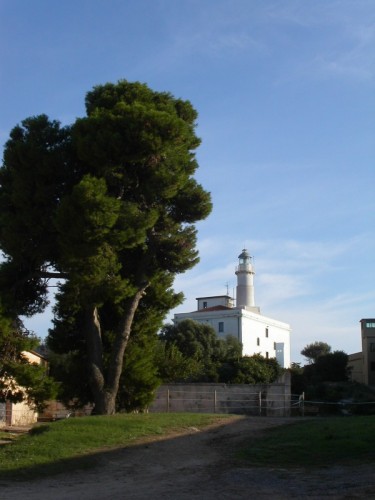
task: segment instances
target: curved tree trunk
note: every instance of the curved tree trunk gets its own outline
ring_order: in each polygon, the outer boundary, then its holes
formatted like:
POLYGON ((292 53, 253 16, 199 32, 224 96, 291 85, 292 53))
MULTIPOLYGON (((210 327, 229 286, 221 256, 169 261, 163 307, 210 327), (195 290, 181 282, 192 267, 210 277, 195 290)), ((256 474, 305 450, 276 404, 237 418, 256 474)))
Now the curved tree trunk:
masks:
POLYGON ((115 413, 115 408, 116 398, 119 386, 119 382, 122 371, 125 350, 130 336, 133 320, 140 301, 148 285, 148 283, 140 288, 134 296, 128 300, 125 314, 116 334, 112 347, 108 369, 104 370, 103 353, 100 320, 96 305, 86 310, 86 337, 89 365, 89 375, 90 385, 93 395, 95 406, 95 414, 107 415, 111 415, 115 413))

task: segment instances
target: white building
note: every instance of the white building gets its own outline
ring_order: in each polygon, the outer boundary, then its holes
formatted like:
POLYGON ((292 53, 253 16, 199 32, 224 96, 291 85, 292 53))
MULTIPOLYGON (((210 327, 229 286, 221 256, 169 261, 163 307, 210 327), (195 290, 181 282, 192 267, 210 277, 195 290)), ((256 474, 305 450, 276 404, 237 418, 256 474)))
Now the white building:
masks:
POLYGON ((197 310, 192 312, 175 314, 174 323, 189 319, 202 323, 209 324, 213 327, 219 336, 224 338, 228 335, 232 335, 239 340, 243 347, 243 355, 251 356, 258 353, 267 358, 276 358, 280 365, 285 368, 290 367, 290 325, 274 319, 261 315, 259 307, 255 306, 254 281, 254 272, 251 257, 245 248, 239 256, 239 264, 235 271, 237 278, 236 297, 238 297, 234 306, 234 299, 227 295, 219 296, 201 297, 197 298, 197 310))

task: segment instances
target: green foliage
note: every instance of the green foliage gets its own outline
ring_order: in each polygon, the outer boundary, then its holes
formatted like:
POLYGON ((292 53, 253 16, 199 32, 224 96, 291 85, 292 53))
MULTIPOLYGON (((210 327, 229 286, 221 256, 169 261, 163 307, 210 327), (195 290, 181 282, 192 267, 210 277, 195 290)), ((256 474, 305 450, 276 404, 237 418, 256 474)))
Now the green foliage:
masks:
POLYGON ((241 350, 241 346, 236 340, 232 338, 224 340, 218 338, 215 331, 211 326, 188 319, 180 322, 174 325, 169 324, 164 326, 160 335, 160 339, 164 344, 164 351, 166 358, 163 363, 165 367, 169 357, 175 356, 174 366, 178 356, 182 363, 180 369, 175 371, 174 376, 171 372, 172 366, 162 369, 169 382, 173 376, 174 381, 214 382, 219 381, 219 370, 221 365, 227 361, 230 361, 240 355, 241 350), (182 367, 185 367, 185 373, 182 372, 182 367), (178 350, 181 354, 176 354, 178 350))
POLYGON ((160 341, 158 346, 157 355, 157 360, 158 372, 160 377, 164 383, 179 382, 188 382, 197 380, 205 369, 202 363, 193 357, 189 357, 184 355, 174 343, 167 344, 166 342, 160 341))
POLYGON ((242 344, 232 335, 227 335, 224 340, 220 338, 221 344, 220 342, 222 353, 220 358, 226 362, 235 362, 239 360, 242 356, 242 344))
POLYGON ((47 303, 47 283, 43 274, 48 266, 57 267, 59 249, 56 243, 56 231, 54 221, 55 210, 60 201, 73 185, 76 175, 76 169, 72 167, 73 160, 72 153, 70 131, 68 127, 61 128, 58 122, 49 120, 44 114, 25 120, 11 131, 10 138, 5 147, 3 165, 0 171, 0 247, 6 258, 0 267, 0 289, 4 306, 10 315, 30 315, 43 311, 47 303))
POLYGON ((234 363, 234 371, 231 378, 228 382, 239 384, 257 384, 261 383, 266 384, 274 382, 282 374, 282 369, 274 358, 269 359, 265 358, 259 354, 256 354, 252 356, 245 356, 234 363))
MULTIPOLYGON (((315 361, 303 367, 293 364, 290 370, 291 374, 292 393, 297 394, 305 393, 305 398, 309 400, 315 400, 326 401, 330 403, 339 401, 341 398, 336 398, 335 391, 330 389, 337 383, 345 383, 348 379, 348 355, 342 351, 338 351, 330 352, 331 348, 327 344, 320 342, 316 342, 306 347, 301 353, 315 361)), ((332 412, 337 412, 339 408, 336 406, 331 406, 332 412)))
POLYGON ((88 371, 88 366, 87 355, 85 351, 81 351, 77 349, 63 353, 49 352, 50 375, 59 382, 59 389, 56 398, 70 408, 80 408, 85 405, 93 402, 93 397, 87 375, 88 371))
POLYGON ((291 367, 287 370, 290 372, 291 376, 291 390, 292 394, 297 395, 301 395, 303 391, 304 393, 305 388, 304 373, 304 368, 299 365, 301 364, 297 363, 291 363, 291 367))
POLYGON ((347 364, 348 360, 348 355, 341 351, 333 351, 335 352, 319 356, 314 364, 306 365, 303 369, 303 379, 306 391, 308 387, 316 387, 325 382, 333 382, 346 381, 348 378, 347 364))
POLYGON ((159 338, 169 344, 175 344, 185 356, 191 357, 203 362, 214 357, 218 357, 220 350, 220 342, 214 329, 209 325, 204 324, 188 319, 186 319, 174 325, 170 324, 165 326, 162 330, 159 338))
POLYGON ((219 339, 215 331, 211 326, 188 319, 173 325, 165 325, 160 336, 162 354, 159 363, 160 374, 164 382, 218 382, 243 384, 270 383, 275 381, 280 375, 282 370, 275 359, 267 359, 259 355, 242 357, 242 346, 233 336, 229 336, 225 339, 219 339))
POLYGON ((25 351, 32 351, 38 346, 39 340, 24 329, 22 322, 18 320, 12 320, 4 315, 0 305, 0 401, 8 400, 14 402, 26 401, 32 407, 42 408, 45 401, 54 398, 57 392, 57 384, 47 374, 46 367, 35 363, 30 363, 25 355, 25 351))
MULTIPOLYGON (((195 223, 208 216, 212 208, 210 196, 193 177, 198 166, 194 155, 200 141, 195 134, 197 113, 189 102, 176 99, 169 93, 154 92, 144 84, 124 81, 96 86, 86 97, 87 116, 77 119, 70 127, 61 127, 58 122, 49 120, 45 115, 29 118, 13 129, 5 148, 3 166, 0 171, 0 247, 6 258, 0 266, 0 289, 7 311, 15 317, 43 311, 47 303, 48 281, 52 276, 59 280, 54 327, 50 332, 49 345, 59 354, 66 355, 70 372, 79 373, 73 366, 80 358, 90 374, 85 377, 91 388, 73 391, 94 399, 99 412, 114 412, 114 404, 125 351, 135 321, 146 325, 147 308, 137 314, 143 303, 147 303, 151 318, 155 314, 158 321, 182 299, 171 289, 175 275, 185 271, 197 263, 195 223), (151 305, 147 297, 155 298, 155 305, 151 305)), ((62 364, 57 362, 55 373, 63 373, 62 364)))
POLYGON ((329 381, 331 382, 346 381, 348 377, 347 365, 348 361, 348 355, 342 351, 334 351, 334 352, 319 356, 314 364, 305 367, 305 375, 312 380, 319 382, 329 381))
POLYGON ((161 381, 158 375, 158 370, 156 362, 156 351, 158 340, 156 335, 137 334, 132 336, 129 342, 120 381, 119 389, 117 394, 116 403, 117 411, 140 412, 146 410, 155 397, 155 392, 161 381))
POLYGON ((319 341, 320 342, 315 342, 306 346, 305 347, 300 353, 308 359, 310 363, 315 362, 317 361, 319 357, 324 356, 330 353, 331 352, 331 348, 327 343, 319 341))

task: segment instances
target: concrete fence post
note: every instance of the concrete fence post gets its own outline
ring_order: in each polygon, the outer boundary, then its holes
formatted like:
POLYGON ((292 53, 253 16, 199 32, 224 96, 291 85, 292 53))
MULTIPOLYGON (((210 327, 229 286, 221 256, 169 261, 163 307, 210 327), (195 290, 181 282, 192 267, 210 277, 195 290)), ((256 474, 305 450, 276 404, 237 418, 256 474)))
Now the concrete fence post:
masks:
POLYGON ((299 401, 300 411, 303 417, 304 417, 305 412, 304 410, 304 406, 305 394, 303 391, 299 398, 299 401))

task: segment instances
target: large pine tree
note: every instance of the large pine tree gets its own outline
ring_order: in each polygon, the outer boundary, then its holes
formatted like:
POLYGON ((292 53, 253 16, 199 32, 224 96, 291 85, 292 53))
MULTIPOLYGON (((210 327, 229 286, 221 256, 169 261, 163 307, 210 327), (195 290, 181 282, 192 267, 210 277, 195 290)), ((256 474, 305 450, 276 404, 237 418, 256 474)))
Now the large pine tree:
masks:
POLYGON ((182 299, 172 288, 174 276, 192 267, 197 261, 195 222, 205 218, 211 210, 210 196, 193 178, 197 165, 194 152, 200 142, 195 133, 197 114, 189 102, 177 99, 168 93, 154 92, 144 84, 121 81, 116 84, 99 85, 86 95, 86 116, 65 127, 43 115, 27 119, 13 129, 5 148, 3 166, 0 172, 0 246, 6 258, 0 269, 0 292, 7 310, 14 315, 30 315, 43 310, 47 302, 48 280, 56 277, 59 281, 54 328, 50 335, 50 343, 74 359, 74 354, 82 353, 87 369, 87 382, 97 413, 110 414, 114 412, 125 351, 140 304, 149 296, 155 299, 150 305, 160 321, 167 311, 182 299))

